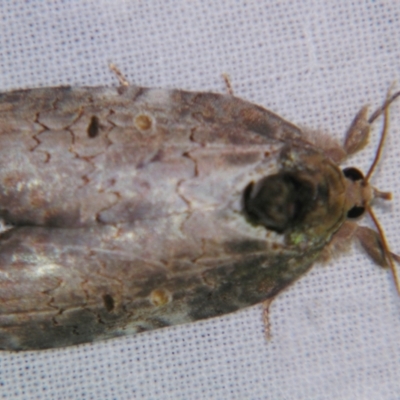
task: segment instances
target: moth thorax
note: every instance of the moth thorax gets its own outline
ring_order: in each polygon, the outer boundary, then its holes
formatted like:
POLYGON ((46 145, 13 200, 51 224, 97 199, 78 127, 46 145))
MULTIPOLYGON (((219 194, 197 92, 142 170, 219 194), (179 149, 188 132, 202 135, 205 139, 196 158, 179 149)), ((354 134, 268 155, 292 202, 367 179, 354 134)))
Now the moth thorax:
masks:
POLYGON ((315 196, 315 188, 313 184, 294 172, 282 172, 268 176, 255 183, 253 182, 248 185, 245 190, 243 200, 245 213, 251 222, 258 225, 262 225, 267 228, 281 233, 295 226, 303 220, 312 203, 315 196))

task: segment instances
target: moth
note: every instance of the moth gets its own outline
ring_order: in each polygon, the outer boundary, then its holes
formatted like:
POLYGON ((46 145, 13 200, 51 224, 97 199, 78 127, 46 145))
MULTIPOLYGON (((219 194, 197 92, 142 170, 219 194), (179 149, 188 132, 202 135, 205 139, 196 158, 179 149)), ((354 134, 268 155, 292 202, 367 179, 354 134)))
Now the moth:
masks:
POLYGON ((19 90, 0 94, 0 217, 4 226, 0 235, 0 348, 4 350, 29 350, 61 347, 111 338, 222 315, 262 302, 266 304, 310 269, 314 263, 327 257, 353 239, 357 239, 378 265, 391 267, 398 289, 399 285, 391 251, 370 207, 375 198, 389 199, 390 195, 370 186, 369 179, 378 159, 387 130, 389 105, 400 93, 388 97, 382 106, 368 118, 367 107, 363 107, 350 126, 343 146, 324 135, 312 135, 264 108, 228 94, 205 93, 145 88, 127 84, 122 78, 120 87, 62 87, 19 90), (341 169, 340 165, 347 157, 363 148, 368 140, 371 124, 382 114, 384 119, 381 141, 374 164, 365 176, 356 168, 341 169), (366 212, 376 221, 377 232, 352 221, 366 212))

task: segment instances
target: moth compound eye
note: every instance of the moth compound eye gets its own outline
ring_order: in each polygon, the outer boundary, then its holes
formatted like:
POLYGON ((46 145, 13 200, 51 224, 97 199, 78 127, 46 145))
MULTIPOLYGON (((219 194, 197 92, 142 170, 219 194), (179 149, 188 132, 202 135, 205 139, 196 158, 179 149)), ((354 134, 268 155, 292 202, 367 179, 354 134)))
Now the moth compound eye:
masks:
POLYGON ((357 169, 353 167, 350 167, 343 169, 343 171, 342 171, 345 177, 353 181, 363 180, 364 178, 364 176, 362 172, 361 172, 357 169))
POLYGON ((347 213, 347 218, 352 219, 357 218, 361 216, 365 213, 365 207, 355 206, 354 207, 350 209, 347 213))
POLYGON ((295 174, 283 173, 269 176, 256 183, 252 182, 245 188, 243 201, 245 214, 246 213, 252 223, 265 226, 267 228, 281 233, 302 220, 312 202, 314 190, 311 184, 300 179, 295 174))

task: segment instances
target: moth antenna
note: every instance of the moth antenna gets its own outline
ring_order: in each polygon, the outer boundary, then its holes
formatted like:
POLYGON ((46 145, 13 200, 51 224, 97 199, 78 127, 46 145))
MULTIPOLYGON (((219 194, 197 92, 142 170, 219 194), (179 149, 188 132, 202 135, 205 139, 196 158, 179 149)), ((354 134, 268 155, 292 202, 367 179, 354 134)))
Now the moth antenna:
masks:
MULTIPOLYGON (((375 168, 379 162, 385 140, 387 135, 389 122, 389 106, 396 98, 400 96, 400 91, 391 96, 390 95, 390 89, 389 89, 386 100, 382 106, 373 113, 367 122, 371 123, 383 113, 384 119, 380 140, 375 156, 374 160, 366 176, 365 181, 368 182, 375 168)), ((394 263, 394 257, 391 252, 383 230, 371 207, 367 204, 366 209, 374 223, 379 234, 386 260, 388 263, 395 283, 396 289, 400 297, 400 282, 396 267, 394 263)), ((391 199, 391 193, 384 192, 380 192, 374 188, 374 195, 387 200, 391 199)))
MULTIPOLYGON (((391 270, 392 275, 395 283, 396 289, 400 297, 400 283, 399 278, 396 267, 394 263, 394 257, 391 252, 388 245, 384 232, 377 218, 372 210, 370 206, 367 206, 367 210, 377 229, 382 245, 385 256, 391 270)), ((398 256, 395 255, 397 260, 398 256)))
MULTIPOLYGON (((368 120, 368 121, 371 125, 385 110, 396 98, 400 96, 400 90, 390 97, 388 95, 387 98, 384 104, 375 111, 368 120)), ((389 91, 390 93, 390 88, 389 91)))
POLYGON ((370 167, 365 179, 367 183, 368 182, 375 168, 379 162, 383 148, 384 143, 386 138, 388 129, 389 111, 389 107, 392 102, 400 95, 400 91, 396 93, 390 97, 390 88, 386 100, 382 106, 377 110, 373 114, 368 121, 370 124, 384 112, 384 121, 383 125, 379 144, 375 156, 374 160, 370 167))

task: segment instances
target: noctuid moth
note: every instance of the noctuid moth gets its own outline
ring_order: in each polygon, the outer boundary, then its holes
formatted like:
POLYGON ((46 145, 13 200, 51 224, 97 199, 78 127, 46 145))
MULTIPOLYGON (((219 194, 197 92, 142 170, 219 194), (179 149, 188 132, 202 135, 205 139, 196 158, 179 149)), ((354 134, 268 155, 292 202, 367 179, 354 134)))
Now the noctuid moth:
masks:
POLYGON ((267 302, 309 270, 314 263, 327 257, 353 239, 358 239, 377 264, 391 267, 398 288, 396 270, 382 231, 371 209, 371 202, 376 198, 390 199, 390 194, 377 191, 368 182, 379 157, 387 130, 389 105, 400 93, 388 97, 382 106, 368 118, 366 106, 357 114, 347 133, 343 147, 325 136, 311 135, 268 110, 228 94, 203 93, 145 88, 128 85, 122 77, 120 87, 64 87, 22 90, 0 94, 0 217, 5 227, 0 236, 0 349, 23 350, 60 347, 110 338, 222 315, 261 302, 267 302), (382 114, 385 120, 375 162, 365 176, 356 168, 340 168, 340 162, 366 145, 372 123, 382 114), (367 211, 377 225, 377 232, 353 221, 367 211))

